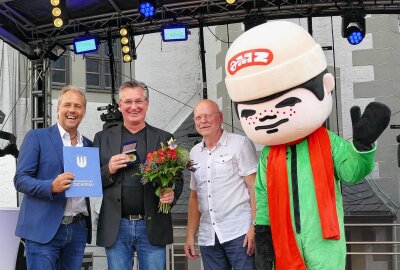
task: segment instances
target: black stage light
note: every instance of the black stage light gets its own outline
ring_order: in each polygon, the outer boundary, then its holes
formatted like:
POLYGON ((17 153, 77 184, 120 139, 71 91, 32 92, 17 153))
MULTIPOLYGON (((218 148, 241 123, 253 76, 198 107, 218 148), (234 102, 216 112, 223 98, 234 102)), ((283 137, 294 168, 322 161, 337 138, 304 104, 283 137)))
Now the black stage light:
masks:
POLYGON ((44 54, 44 57, 47 58, 51 59, 51 60, 55 61, 59 58, 66 52, 66 48, 63 46, 55 42, 49 46, 47 50, 44 54))
POLYGON ((342 37, 347 39, 350 44, 352 45, 356 45, 360 43, 361 43, 365 36, 366 29, 365 24, 365 15, 360 12, 348 12, 350 13, 345 13, 342 17, 342 37))

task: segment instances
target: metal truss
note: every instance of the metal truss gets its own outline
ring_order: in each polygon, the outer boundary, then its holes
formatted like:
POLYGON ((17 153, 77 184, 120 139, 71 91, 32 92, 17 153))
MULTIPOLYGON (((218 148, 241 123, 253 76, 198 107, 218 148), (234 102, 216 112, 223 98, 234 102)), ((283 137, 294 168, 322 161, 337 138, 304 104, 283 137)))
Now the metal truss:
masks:
POLYGON ((56 41, 64 45, 71 44, 73 38, 84 34, 88 30, 93 34, 99 35, 103 39, 106 35, 106 30, 111 29, 116 36, 120 24, 130 24, 136 36, 137 35, 156 32, 164 25, 174 22, 179 22, 185 24, 190 28, 241 22, 252 16, 259 16, 268 20, 277 19, 308 17, 335 16, 342 15, 344 11, 355 10, 369 14, 395 14, 400 13, 400 0, 371 0, 367 1, 359 0, 355 1, 345 0, 341 1, 315 0, 239 0, 233 5, 227 4, 225 0, 164 0, 162 6, 158 8, 154 18, 146 19, 139 14, 136 7, 124 10, 119 7, 116 0, 107 0, 116 12, 89 14, 85 17, 70 18, 67 24, 61 29, 56 30, 52 24, 36 25, 10 7, 7 2, 0 2, 0 15, 8 18, 11 26, 18 29, 20 39, 31 47, 49 41, 56 41))
POLYGON ((32 124, 32 128, 38 128, 49 127, 51 124, 51 89, 49 86, 49 81, 50 77, 46 76, 46 72, 50 63, 46 58, 41 61, 34 61, 32 64, 32 75, 33 81, 31 93, 31 100, 32 112, 31 118, 32 124))

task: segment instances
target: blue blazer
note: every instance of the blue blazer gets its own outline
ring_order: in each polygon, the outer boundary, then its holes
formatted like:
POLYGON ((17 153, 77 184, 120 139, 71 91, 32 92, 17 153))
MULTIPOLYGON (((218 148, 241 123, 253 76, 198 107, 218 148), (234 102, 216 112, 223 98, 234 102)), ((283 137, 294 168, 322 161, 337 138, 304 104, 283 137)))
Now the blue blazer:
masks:
MULTIPOLYGON (((25 193, 20 208, 18 221, 16 229, 16 235, 22 238, 44 244, 53 239, 61 223, 67 200, 64 192, 52 194, 51 189, 52 181, 60 174, 64 172, 63 165, 63 144, 57 124, 48 128, 34 129, 29 131, 26 135, 21 146, 14 179, 14 184, 18 192, 25 193)), ((86 198, 89 216, 86 221, 88 228, 88 237, 87 242, 91 243, 91 227, 90 206, 89 199, 86 198)), ((88 147, 92 146, 92 142, 84 137, 82 145, 88 147)))

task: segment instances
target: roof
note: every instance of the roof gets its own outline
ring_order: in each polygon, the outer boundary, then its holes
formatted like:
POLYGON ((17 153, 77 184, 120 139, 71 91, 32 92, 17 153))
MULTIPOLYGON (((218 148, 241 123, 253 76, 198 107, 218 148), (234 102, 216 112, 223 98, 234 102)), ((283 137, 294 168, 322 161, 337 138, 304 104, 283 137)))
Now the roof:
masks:
POLYGON ((180 22, 191 28, 201 25, 207 26, 243 22, 247 19, 260 18, 266 20, 292 18, 341 15, 346 10, 361 10, 366 14, 389 13, 400 13, 400 0, 384 1, 353 1, 345 0, 341 1, 315 0, 239 0, 234 4, 230 5, 224 0, 156 0, 159 6, 153 19, 146 19, 138 13, 139 0, 66 0, 66 10, 68 21, 61 29, 56 29, 52 23, 50 0, 0 0, 0 37, 5 41, 31 59, 38 58, 37 48, 50 41, 56 41, 64 45, 69 45, 74 38, 89 32, 106 39, 108 30, 111 31, 112 36, 116 36, 120 25, 129 24, 136 35, 160 31, 161 27, 174 21, 180 22))
POLYGON ((372 179, 364 179, 364 180, 354 185, 342 184, 343 205, 344 209, 345 221, 347 223, 355 223, 353 222, 361 223, 365 222, 369 223, 384 222, 391 222, 396 219, 396 209, 398 208, 388 197, 383 194, 372 179))

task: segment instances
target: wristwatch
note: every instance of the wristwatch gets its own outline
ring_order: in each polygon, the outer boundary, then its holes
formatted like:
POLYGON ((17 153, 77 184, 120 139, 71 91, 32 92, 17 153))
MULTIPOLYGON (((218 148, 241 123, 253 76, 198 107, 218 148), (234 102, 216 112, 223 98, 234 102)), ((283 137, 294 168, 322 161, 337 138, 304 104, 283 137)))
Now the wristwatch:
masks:
POLYGON ((256 225, 256 220, 255 219, 251 219, 251 223, 254 225, 256 225))

